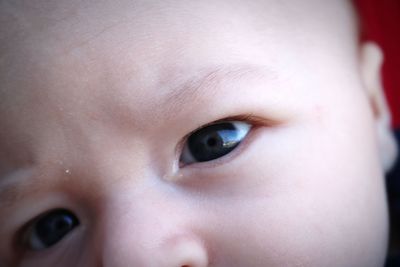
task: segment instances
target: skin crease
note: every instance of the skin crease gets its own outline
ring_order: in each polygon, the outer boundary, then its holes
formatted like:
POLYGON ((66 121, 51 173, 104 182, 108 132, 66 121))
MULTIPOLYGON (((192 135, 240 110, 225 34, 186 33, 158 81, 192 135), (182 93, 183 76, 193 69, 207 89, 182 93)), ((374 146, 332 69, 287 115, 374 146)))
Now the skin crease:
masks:
POLYGON ((0 61, 0 167, 2 192, 0 210, 0 266, 21 267, 53 266, 238 267, 308 266, 381 267, 385 259, 388 227, 382 163, 379 154, 381 136, 377 132, 380 108, 374 113, 371 103, 375 97, 366 90, 380 78, 365 82, 361 70, 378 73, 380 68, 366 68, 375 64, 361 58, 354 16, 348 1, 303 0, 299 6, 288 0, 148 1, 0 1, 1 18, 0 61), (212 162, 182 166, 178 165, 180 145, 187 135, 201 126, 224 118, 250 115, 256 125, 238 148, 226 156, 212 162), (56 245, 44 251, 29 251, 14 244, 16 233, 32 219, 54 208, 65 208, 75 212, 81 224, 56 245), (9 187, 18 181, 19 187, 9 187))

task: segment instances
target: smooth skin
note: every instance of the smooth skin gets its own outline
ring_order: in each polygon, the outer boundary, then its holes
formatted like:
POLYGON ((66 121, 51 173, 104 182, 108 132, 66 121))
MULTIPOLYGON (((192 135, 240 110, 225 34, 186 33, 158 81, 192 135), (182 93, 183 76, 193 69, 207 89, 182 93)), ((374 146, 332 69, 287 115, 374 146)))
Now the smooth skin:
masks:
POLYGON ((386 200, 384 188, 384 171, 390 168, 396 153, 393 139, 389 131, 390 119, 380 83, 382 56, 378 47, 370 43, 359 43, 355 16, 348 1, 304 0, 299 2, 270 0, 134 1, 129 0, 95 1, 0 1, 0 266, 15 267, 57 266, 98 267, 283 267, 287 266, 342 267, 382 267, 386 255, 388 227, 386 200), (207 162, 184 164, 180 160, 186 138, 197 128, 221 120, 247 122, 252 128, 239 146, 226 156, 207 162), (76 215, 81 223, 55 245, 43 250, 33 250, 25 242, 33 219, 55 208, 67 209, 76 215))

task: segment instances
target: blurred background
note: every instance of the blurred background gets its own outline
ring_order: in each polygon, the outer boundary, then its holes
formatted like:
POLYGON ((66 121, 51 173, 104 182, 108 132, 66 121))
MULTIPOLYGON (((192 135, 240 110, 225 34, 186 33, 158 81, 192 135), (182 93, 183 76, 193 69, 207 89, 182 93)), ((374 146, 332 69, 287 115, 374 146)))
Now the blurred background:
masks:
MULTIPOLYGON (((362 34, 361 38, 374 41, 382 47, 385 57, 385 62, 383 68, 383 83, 393 118, 393 129, 398 141, 399 152, 400 136, 400 0, 354 0, 360 18, 362 34)), ((387 264, 387 267, 400 267, 400 158, 395 167, 387 177, 387 188, 389 199, 391 228, 390 243, 390 247, 387 264)))

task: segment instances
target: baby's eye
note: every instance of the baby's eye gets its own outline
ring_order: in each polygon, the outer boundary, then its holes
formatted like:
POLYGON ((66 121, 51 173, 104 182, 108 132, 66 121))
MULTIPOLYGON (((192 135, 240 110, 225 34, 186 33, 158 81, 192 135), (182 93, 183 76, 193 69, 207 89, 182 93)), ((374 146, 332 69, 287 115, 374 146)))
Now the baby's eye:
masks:
POLYGON ((79 221, 75 215, 69 211, 64 209, 58 209, 50 212, 46 214, 34 222, 34 223, 28 230, 25 236, 25 243, 27 248, 31 250, 43 250, 48 248, 54 245, 60 241, 70 232, 79 225, 79 221))
POLYGON ((247 123, 239 121, 225 121, 206 126, 196 131, 189 136, 184 146, 180 161, 183 164, 189 164, 197 162, 204 162, 213 160, 224 156, 234 150, 242 141, 247 135, 251 129, 251 125, 247 123))

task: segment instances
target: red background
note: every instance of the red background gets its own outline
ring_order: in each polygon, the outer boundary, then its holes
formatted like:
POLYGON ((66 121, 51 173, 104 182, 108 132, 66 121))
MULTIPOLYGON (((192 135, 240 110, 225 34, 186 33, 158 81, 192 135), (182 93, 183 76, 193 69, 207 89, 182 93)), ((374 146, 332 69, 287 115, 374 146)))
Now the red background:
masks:
POLYGON ((396 128, 400 128, 400 0, 354 0, 360 16, 362 27, 362 38, 376 41, 383 49, 385 56, 385 62, 383 68, 383 82, 391 111, 393 116, 393 126, 396 128))

